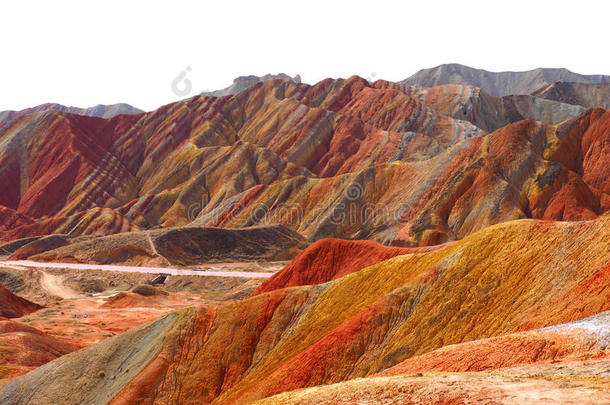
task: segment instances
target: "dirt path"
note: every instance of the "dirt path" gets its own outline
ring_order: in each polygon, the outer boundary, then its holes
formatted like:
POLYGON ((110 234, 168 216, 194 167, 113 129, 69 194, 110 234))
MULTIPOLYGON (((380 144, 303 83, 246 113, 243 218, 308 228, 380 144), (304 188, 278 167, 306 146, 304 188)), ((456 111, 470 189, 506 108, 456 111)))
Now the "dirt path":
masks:
POLYGON ((66 269, 89 270, 116 271, 122 272, 151 273, 155 274, 164 273, 172 275, 189 275, 200 276, 223 277, 256 278, 270 278, 275 273, 269 272, 253 272, 231 271, 188 270, 171 268, 155 267, 122 266, 114 265, 105 265, 72 263, 57 263, 45 262, 23 261, 0 261, 0 265, 7 265, 20 266, 28 268, 55 268, 66 269))
POLYGON ((155 254, 160 256, 155 246, 151 236, 150 233, 146 233, 147 239, 151 248, 154 253, 155 254))
POLYGON ((64 285, 61 277, 42 271, 40 283, 42 288, 50 295, 58 296, 65 299, 79 298, 81 295, 72 289, 64 285))

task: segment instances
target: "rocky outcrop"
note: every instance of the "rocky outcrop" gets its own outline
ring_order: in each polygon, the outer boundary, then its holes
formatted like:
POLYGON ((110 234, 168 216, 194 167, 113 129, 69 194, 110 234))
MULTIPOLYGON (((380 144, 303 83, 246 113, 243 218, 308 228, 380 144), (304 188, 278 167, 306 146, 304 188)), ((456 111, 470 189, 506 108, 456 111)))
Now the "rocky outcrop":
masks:
POLYGON ((491 95, 474 86, 449 84, 428 88, 381 81, 377 81, 373 85, 378 88, 394 88, 416 98, 422 103, 441 114, 449 116, 455 119, 468 121, 485 131, 490 132, 515 122, 526 119, 538 121, 548 124, 558 124, 571 118, 585 111, 585 106, 569 103, 563 100, 555 101, 530 95, 509 95, 500 97, 491 95))

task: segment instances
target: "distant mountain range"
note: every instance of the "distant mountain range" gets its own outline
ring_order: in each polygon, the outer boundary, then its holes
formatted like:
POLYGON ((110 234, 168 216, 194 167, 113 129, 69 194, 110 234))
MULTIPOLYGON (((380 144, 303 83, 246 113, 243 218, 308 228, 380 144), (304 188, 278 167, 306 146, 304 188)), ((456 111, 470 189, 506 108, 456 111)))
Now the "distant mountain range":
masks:
MULTIPOLYGON (((502 96, 531 95, 539 99, 545 99, 587 108, 610 108, 610 76, 602 75, 581 75, 562 68, 542 68, 521 72, 492 72, 457 64, 444 64, 434 68, 423 69, 401 82, 394 83, 394 87, 404 89, 414 86, 421 89, 412 89, 407 92, 424 94, 428 91, 420 88, 429 88, 451 84, 470 86, 477 89, 470 89, 467 94, 485 97, 490 96, 502 96)), ((101 104, 87 108, 67 106, 56 103, 47 103, 21 110, 0 111, 0 126, 24 115, 37 112, 53 110, 94 117, 109 118, 122 114, 138 114, 144 111, 125 103, 106 105, 101 104)), ((537 112, 533 112, 529 105, 535 105, 537 110, 549 111, 549 106, 534 98, 513 97, 494 101, 490 104, 504 104, 506 111, 501 117, 508 113, 512 115, 510 122, 514 122, 518 116, 514 112, 521 114, 521 118, 538 120, 549 123, 556 123, 568 118, 566 111, 571 116, 583 110, 559 105, 552 108, 554 117, 550 118, 547 111, 542 118, 537 112), (507 103, 511 104, 520 103, 520 107, 506 107, 507 103), (525 114, 524 108, 531 111, 525 114)), ((283 73, 260 76, 252 75, 240 76, 234 79, 233 84, 223 89, 202 92, 201 96, 220 97, 237 94, 259 83, 274 79, 288 80, 298 84, 302 83, 300 75, 292 77, 283 73)), ((481 126, 486 130, 504 125, 509 122, 503 117, 496 125, 481 126)), ((497 119, 489 115, 485 119, 497 119)), ((446 93, 448 89, 442 89, 441 93, 446 93)), ((454 115, 454 118, 465 118, 454 115)))
POLYGON ((447 84, 458 84, 475 86, 492 95, 501 96, 519 94, 530 94, 555 82, 600 83, 610 83, 610 76, 600 75, 583 75, 575 73, 563 68, 539 68, 532 70, 520 72, 493 72, 457 64, 444 64, 430 69, 423 69, 399 83, 407 85, 415 85, 425 87, 432 87, 447 84))
POLYGON ((20 117, 27 114, 44 111, 53 110, 61 111, 81 115, 105 118, 110 118, 116 115, 123 114, 133 114, 142 113, 143 111, 128 104, 120 103, 109 105, 97 105, 89 108, 85 108, 66 106, 55 103, 46 103, 33 107, 16 111, 12 110, 4 111, 0 111, 0 125, 20 117))
POLYGON ((220 90, 206 92, 202 92, 201 95, 206 96, 222 97, 229 95, 233 95, 238 93, 257 83, 266 81, 272 79, 292 80, 296 83, 301 83, 301 79, 300 75, 292 77, 283 73, 276 74, 278 75, 269 74, 262 76, 249 75, 237 77, 234 81, 232 85, 220 90))

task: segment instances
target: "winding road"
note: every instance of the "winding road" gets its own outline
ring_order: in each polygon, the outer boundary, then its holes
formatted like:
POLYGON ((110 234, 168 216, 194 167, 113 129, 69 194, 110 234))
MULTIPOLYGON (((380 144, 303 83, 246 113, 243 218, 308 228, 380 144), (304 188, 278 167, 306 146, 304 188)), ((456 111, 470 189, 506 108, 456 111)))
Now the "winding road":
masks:
POLYGON ((21 260, 16 261, 0 261, 0 265, 19 266, 30 268, 57 268, 64 269, 87 270, 116 271, 121 272, 144 273, 150 273, 155 274, 164 273, 172 275, 192 275, 197 276, 220 277, 257 278, 269 278, 275 273, 271 272, 255 272, 198 270, 194 269, 190 270, 182 269, 159 267, 146 267, 128 266, 108 265, 69 263, 62 263, 40 262, 21 260))

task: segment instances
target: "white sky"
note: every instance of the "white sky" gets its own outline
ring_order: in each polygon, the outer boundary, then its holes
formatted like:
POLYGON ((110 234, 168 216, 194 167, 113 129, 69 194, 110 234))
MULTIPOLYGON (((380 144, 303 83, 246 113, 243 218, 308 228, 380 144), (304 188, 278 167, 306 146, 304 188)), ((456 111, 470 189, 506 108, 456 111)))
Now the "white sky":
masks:
POLYGON ((490 70, 525 70, 537 67, 564 67, 582 74, 609 74, 610 0, 542 1, 538 0, 486 1, 384 1, 238 1, 218 0, 213 2, 163 1, 2 1, 0 28, 0 110, 19 109, 47 102, 85 107, 101 103, 126 102, 148 111, 181 98, 172 92, 171 81, 188 67, 193 95, 203 90, 225 88, 238 75, 275 73, 300 74, 305 82, 312 83, 327 77, 347 77, 355 73, 366 78, 374 71, 377 78, 399 81, 421 69, 452 62, 490 70))

